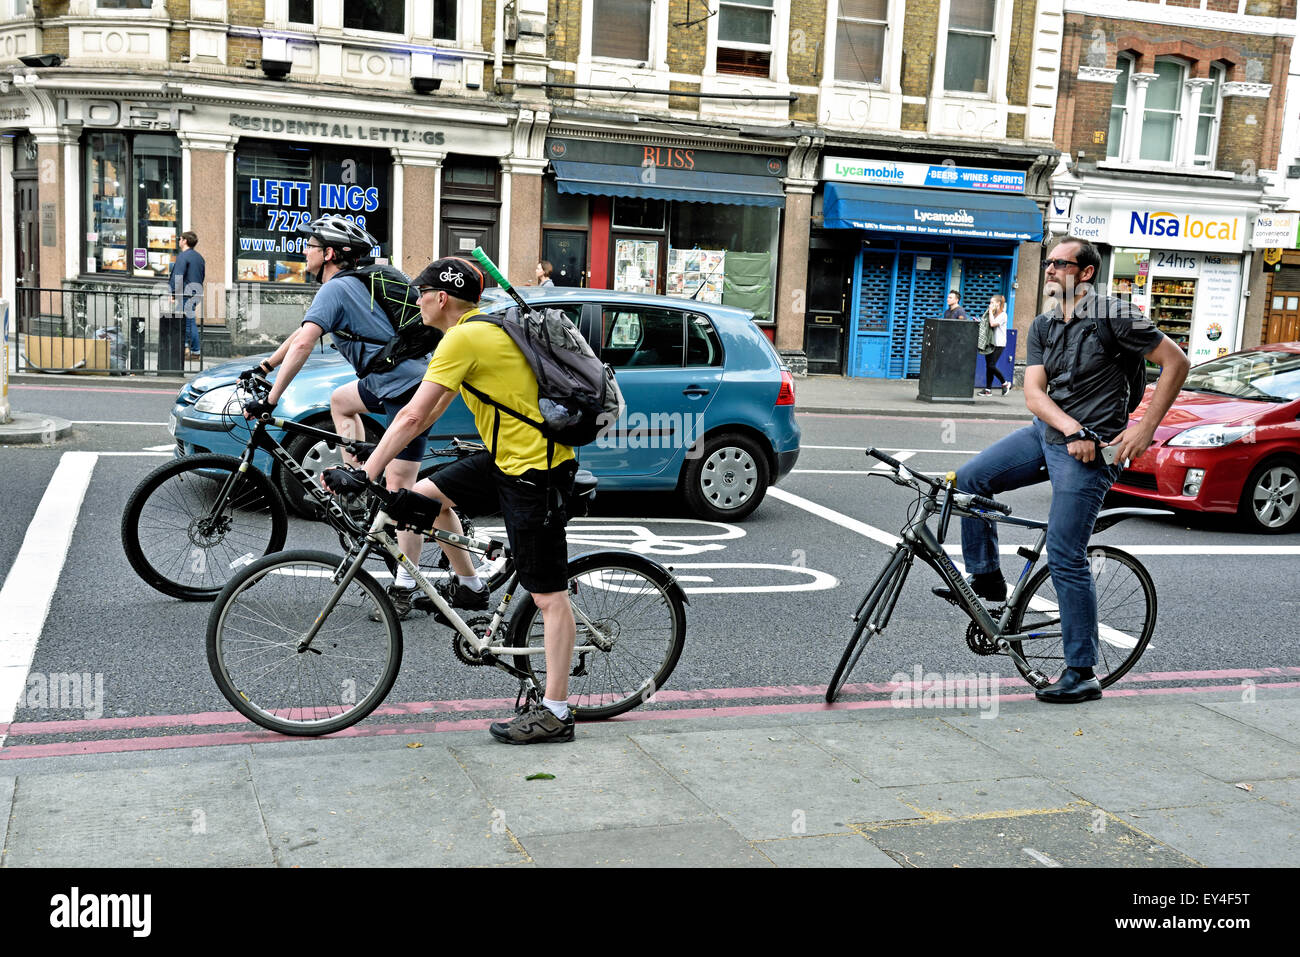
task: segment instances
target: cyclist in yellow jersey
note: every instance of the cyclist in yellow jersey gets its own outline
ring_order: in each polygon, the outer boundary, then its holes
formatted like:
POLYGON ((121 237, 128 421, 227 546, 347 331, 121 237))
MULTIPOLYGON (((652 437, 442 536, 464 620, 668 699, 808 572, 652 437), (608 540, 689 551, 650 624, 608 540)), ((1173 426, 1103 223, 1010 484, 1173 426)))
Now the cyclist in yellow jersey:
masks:
MULTIPOLYGON (((457 257, 435 260, 415 278, 423 322, 444 332, 423 380, 409 404, 395 416, 364 470, 373 482, 411 437, 428 431, 459 390, 469 407, 488 450, 451 464, 414 488, 444 505, 435 526, 458 534, 462 530, 452 506, 474 515, 501 512, 521 584, 530 591, 543 616, 547 682, 543 702, 489 728, 494 738, 512 744, 573 741, 574 719, 566 701, 575 634, 574 616, 569 602, 564 508, 578 465, 571 447, 553 445, 548 476, 547 441, 537 429, 476 398, 461 387, 468 385, 519 413, 540 421, 537 380, 527 361, 508 335, 494 323, 473 321, 484 278, 477 264, 457 257)), ((444 545, 457 578, 438 589, 451 606, 473 610, 488 608, 488 591, 476 575, 468 553, 444 545)))

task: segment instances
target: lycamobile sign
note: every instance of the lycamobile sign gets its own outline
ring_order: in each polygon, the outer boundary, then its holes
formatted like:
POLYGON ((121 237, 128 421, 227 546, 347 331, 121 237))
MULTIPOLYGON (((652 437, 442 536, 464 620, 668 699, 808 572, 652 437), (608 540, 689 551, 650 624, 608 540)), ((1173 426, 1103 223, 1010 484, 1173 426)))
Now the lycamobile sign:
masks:
POLYGON ((916 221, 924 223, 936 222, 951 226, 975 226, 975 219, 964 209, 949 211, 934 211, 914 209, 913 214, 916 221))
POLYGON ((829 181, 877 185, 910 186, 1006 193, 1024 193, 1025 173, 1011 170, 962 167, 951 164, 926 164, 857 158, 826 156, 823 165, 823 179, 829 181))

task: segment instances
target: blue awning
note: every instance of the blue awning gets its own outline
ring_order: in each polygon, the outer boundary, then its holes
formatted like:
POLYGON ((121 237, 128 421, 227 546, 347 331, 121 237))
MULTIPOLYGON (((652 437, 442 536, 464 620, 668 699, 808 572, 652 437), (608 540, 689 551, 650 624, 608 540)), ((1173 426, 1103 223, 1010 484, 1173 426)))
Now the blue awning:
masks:
POLYGON ((689 202, 770 207, 783 207, 785 198, 780 178, 765 176, 575 162, 554 160, 552 164, 556 174, 558 192, 564 193, 672 200, 689 202))
POLYGON ((1043 234, 1042 215, 1036 203, 1022 195, 1004 195, 884 186, 868 186, 829 182, 824 187, 824 224, 826 228, 858 229, 910 234, 954 236, 977 239, 1016 241, 1039 240, 1043 234))

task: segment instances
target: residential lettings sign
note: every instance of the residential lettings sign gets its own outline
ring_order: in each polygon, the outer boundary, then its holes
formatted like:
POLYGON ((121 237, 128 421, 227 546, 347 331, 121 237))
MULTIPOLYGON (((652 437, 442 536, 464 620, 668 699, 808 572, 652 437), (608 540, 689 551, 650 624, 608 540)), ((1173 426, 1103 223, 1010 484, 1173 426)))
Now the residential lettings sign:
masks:
POLYGON ((887 185, 969 190, 999 193, 1024 193, 1026 173, 1010 170, 961 167, 953 165, 933 165, 883 160, 827 156, 823 162, 823 179, 829 181, 874 185, 887 185))

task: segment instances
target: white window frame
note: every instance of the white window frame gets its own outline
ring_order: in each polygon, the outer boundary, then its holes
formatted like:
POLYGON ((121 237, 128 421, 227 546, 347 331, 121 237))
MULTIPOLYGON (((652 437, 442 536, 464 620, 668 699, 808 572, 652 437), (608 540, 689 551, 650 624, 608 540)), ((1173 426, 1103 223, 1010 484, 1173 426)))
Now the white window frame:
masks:
MULTIPOLYGON (((1135 139, 1132 152, 1136 162, 1155 167, 1177 167, 1191 165, 1183 161, 1187 154, 1187 146, 1185 142, 1186 132, 1187 89, 1186 84, 1191 65, 1179 58, 1163 56, 1157 56, 1153 62, 1153 72, 1162 64, 1172 64, 1179 70, 1177 84, 1179 90, 1178 109, 1175 113, 1175 125, 1168 160, 1154 160, 1141 157, 1142 137, 1145 128, 1147 112, 1169 113, 1167 110, 1154 110, 1148 106, 1147 97, 1143 97, 1142 114, 1138 120, 1135 139)), ((1147 96, 1149 97, 1150 87, 1148 83, 1147 96)))
MULTIPOLYGON (((784 0, 775 0, 771 9, 772 17, 768 44, 756 44, 736 42, 727 42, 723 45, 726 49, 768 51, 770 55, 768 80, 777 83, 788 83, 787 55, 789 39, 789 3, 784 0)), ((717 54, 719 46, 718 29, 719 15, 707 18, 706 57, 705 76, 734 78, 738 81, 760 80, 764 78, 725 72, 720 74, 717 69, 717 54)), ((732 3, 726 0, 727 5, 748 6, 742 3, 732 3)), ((724 0, 719 0, 718 13, 724 0)))
MULTIPOLYGON (((713 50, 713 63, 716 72, 717 52, 719 46, 731 50, 769 52, 769 78, 774 70, 776 56, 775 41, 778 0, 774 0, 770 7, 764 7, 746 0, 717 0, 717 14, 716 18, 720 21, 723 7, 732 7, 767 11, 769 15, 769 41, 764 44, 740 41, 722 41, 717 36, 718 25, 712 27, 714 35, 713 50)), ((743 75, 741 74, 725 74, 729 75, 743 75)))
MULTIPOLYGON (((389 38, 397 36, 410 38, 414 32, 414 0, 405 0, 403 7, 403 28, 401 32, 375 31, 343 26, 345 36, 351 36, 381 38, 389 38)), ((339 0, 339 22, 345 25, 347 0, 339 0)))
POLYGON ((1121 140, 1114 154, 1110 154, 1113 145, 1108 143, 1108 155, 1104 164, 1164 169, 1179 169, 1191 171, 1214 171, 1222 119, 1223 87, 1227 80, 1227 69, 1220 63, 1211 63, 1209 67, 1210 78, 1216 79, 1218 94, 1215 99, 1207 154, 1196 154, 1196 136, 1202 116, 1212 116, 1200 110, 1202 78, 1191 76, 1196 64, 1176 56, 1158 56, 1153 64, 1172 63, 1180 69, 1179 111, 1169 160, 1154 160, 1141 158, 1142 135, 1148 108, 1147 104, 1148 82, 1140 97, 1133 76, 1151 74, 1137 74, 1137 60, 1133 55, 1122 55, 1116 61, 1128 60, 1130 67, 1121 140))
MULTIPOLYGON (((893 90, 895 86, 895 65, 900 62, 900 50, 896 50, 896 41, 901 41, 902 30, 894 28, 893 24, 898 23, 901 28, 902 16, 899 0, 888 0, 886 13, 881 70, 881 80, 878 84, 867 81, 840 79, 835 72, 835 64, 838 56, 839 24, 842 18, 840 14, 840 0, 828 0, 826 49, 824 63, 830 64, 828 79, 834 86, 893 90)), ((880 22, 848 17, 852 22, 873 23, 880 22)))
MULTIPOLYGON (((1136 67, 1136 58, 1131 54, 1119 54, 1116 59, 1116 69, 1122 70, 1122 63, 1128 63, 1127 75, 1121 72, 1121 76, 1116 78, 1116 89, 1120 88, 1120 83, 1122 79, 1125 97, 1119 134, 1114 143, 1107 141, 1107 158, 1113 161, 1120 160, 1124 155, 1124 148, 1130 134, 1132 111, 1132 88, 1131 77, 1136 67)), ((1108 129, 1116 107, 1114 103, 1114 92, 1112 92, 1112 102, 1108 119, 1108 129)))
MULTIPOLYGON (((651 0, 649 49, 648 58, 644 62, 644 68, 651 70, 666 70, 667 29, 669 17, 669 0, 651 0)), ((594 11, 594 2, 582 3, 581 37, 578 61, 588 63, 592 62, 614 64, 638 64, 643 61, 592 54, 592 42, 594 11)))
POLYGON ((1010 18, 1012 3, 1008 0, 994 0, 993 29, 986 34, 981 31, 955 30, 950 26, 951 0, 942 0, 939 39, 942 49, 936 51, 936 63, 934 83, 938 95, 945 97, 970 98, 985 100, 1004 101, 1007 65, 1004 61, 1003 50, 1009 31, 1010 23, 1003 23, 1010 18), (946 72, 949 35, 954 32, 972 35, 988 36, 990 40, 987 76, 987 90, 983 93, 960 90, 947 90, 946 85, 946 72))
MULTIPOLYGON (((147 18, 155 16, 167 17, 167 14, 161 0, 151 0, 150 7, 119 8, 101 7, 100 0, 86 0, 89 7, 89 14, 95 16, 129 18, 147 18)), ((71 3, 69 10, 69 15, 75 15, 72 8, 76 5, 71 3)))
POLYGON ((310 21, 300 21, 289 19, 289 11, 291 7, 289 0, 283 0, 283 8, 285 22, 292 25, 303 25, 314 26, 318 25, 320 18, 320 14, 321 0, 312 0, 312 7, 313 19, 310 21))
POLYGON ((1199 169, 1214 170, 1216 165, 1217 145, 1221 127, 1223 94, 1223 84, 1227 81, 1227 71, 1220 63, 1211 63, 1209 70, 1210 78, 1214 79, 1217 93, 1214 99, 1212 114, 1202 113, 1200 108, 1201 92, 1198 88, 1191 97, 1195 118, 1189 139, 1189 149, 1188 154, 1191 165, 1199 169), (1210 132, 1207 142, 1207 153, 1203 155, 1196 153, 1196 137, 1199 131, 1200 121, 1204 116, 1212 116, 1210 132))

